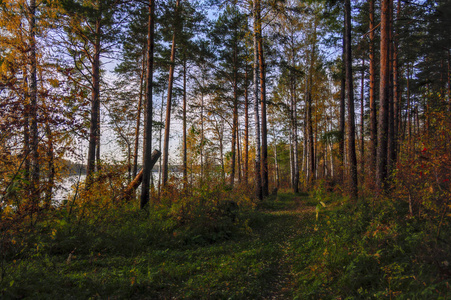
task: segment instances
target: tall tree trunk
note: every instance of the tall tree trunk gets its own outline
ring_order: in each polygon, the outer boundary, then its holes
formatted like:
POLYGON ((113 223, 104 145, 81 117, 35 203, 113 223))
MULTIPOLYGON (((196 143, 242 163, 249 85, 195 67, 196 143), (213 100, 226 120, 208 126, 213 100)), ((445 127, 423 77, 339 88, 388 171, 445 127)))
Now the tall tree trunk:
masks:
POLYGON ((25 67, 23 70, 23 77, 24 79, 23 84, 24 96, 23 94, 24 100, 24 105, 23 136, 24 141, 23 145, 24 167, 24 178, 27 183, 30 179, 30 127, 30 98, 28 88, 28 73, 25 67))
POLYGON ((95 171, 96 159, 96 152, 98 140, 99 132, 99 128, 100 92, 100 64, 101 38, 101 21, 98 17, 95 22, 95 33, 94 54, 92 62, 92 82, 91 105, 91 113, 90 132, 88 153, 87 174, 88 182, 87 189, 92 182, 92 176, 95 171))
POLYGON ((245 139, 244 160, 244 181, 246 185, 248 184, 249 170, 249 166, 248 162, 249 158, 249 109, 248 88, 248 70, 247 65, 246 63, 245 72, 245 97, 244 102, 245 116, 245 139))
POLYGON ((54 162, 54 148, 53 137, 51 129, 49 124, 49 120, 47 120, 45 126, 46 133, 47 137, 47 153, 48 175, 48 179, 46 187, 45 198, 45 203, 46 207, 50 207, 52 198, 54 184, 55 174, 56 174, 54 162))
MULTIPOLYGON (((168 91, 166 107, 165 129, 164 140, 162 175, 162 184, 164 187, 167 183, 168 177, 168 159, 169 145, 170 129, 170 125, 172 102, 172 94, 174 78, 175 61, 176 49, 176 27, 173 23, 173 31, 171 52, 170 61, 169 77, 168 86, 168 91)), ((176 9, 175 13, 177 16, 180 0, 177 0, 176 5, 176 9)))
POLYGON ((139 143, 140 127, 141 120, 142 102, 144 90, 144 81, 145 65, 146 57, 143 53, 140 80, 139 98, 138 103, 137 118, 135 131, 134 152, 133 158, 134 156, 133 166, 132 177, 134 178, 137 176, 138 160, 139 143))
MULTIPOLYGON (((221 124, 218 130, 219 143, 220 151, 221 172, 221 178, 223 183, 225 184, 225 173, 224 156, 224 152, 223 137, 224 133, 223 131, 224 127, 222 123, 221 124)), ((222 120, 221 122, 223 122, 222 120)))
POLYGON ((407 89, 406 93, 407 99, 407 125, 408 139, 408 143, 409 153, 411 149, 412 127, 411 114, 412 107, 411 109, 410 92, 410 66, 408 62, 407 65, 407 89))
POLYGON ((346 92, 345 63, 345 32, 343 32, 342 60, 343 61, 342 72, 340 96, 340 105, 339 128, 339 133, 340 137, 339 144, 339 157, 340 161, 339 170, 339 180, 344 184, 345 164, 345 117, 346 109, 345 111, 346 104, 345 100, 346 96, 346 92))
POLYGON ((307 94, 307 120, 308 142, 308 180, 309 184, 312 184, 315 179, 316 164, 315 161, 315 154, 314 135, 313 131, 312 110, 312 99, 310 91, 307 94))
POLYGON ((274 155, 275 173, 275 187, 278 189, 280 185, 279 168, 278 158, 277 149, 277 140, 275 130, 274 131, 274 155))
POLYGON ((254 60, 253 64, 254 72, 253 76, 254 88, 254 109, 255 131, 255 163, 254 167, 255 177, 255 194, 258 199, 261 200, 263 199, 262 188, 262 181, 260 169, 261 160, 260 145, 260 122, 258 106, 259 99, 258 76, 259 68, 258 61, 259 63, 258 52, 258 24, 258 12, 260 8, 259 5, 259 0, 255 0, 253 3, 253 18, 254 26, 253 31, 254 60))
MULTIPOLYGON (((161 193, 162 173, 162 161, 160 158, 159 163, 159 168, 158 187, 158 197, 160 198, 161 193)), ((162 124, 163 124, 164 103, 164 101, 165 96, 164 92, 164 86, 161 94, 162 98, 161 99, 160 116, 159 121, 160 119, 160 124, 162 124)), ((158 138, 159 144, 159 149, 163 148, 162 147, 162 133, 163 127, 160 125, 159 128, 159 140, 158 138)))
POLYGON ((395 151, 394 121, 394 71, 393 54, 394 50, 393 39, 393 0, 390 0, 389 9, 389 43, 389 105, 389 110, 388 114, 389 118, 388 130, 387 157, 387 170, 388 176, 392 171, 394 161, 393 159, 395 151))
POLYGON ((101 130, 101 114, 100 101, 99 104, 98 117, 98 121, 97 126, 98 124, 97 132, 96 151, 96 172, 100 172, 101 171, 101 167, 100 154, 101 153, 100 148, 101 130))
POLYGON ((259 69, 260 80, 261 108, 261 165, 262 187, 262 196, 265 197, 269 195, 268 163, 267 136, 267 123, 266 100, 266 82, 265 65, 263 45, 262 26, 260 0, 256 0, 258 4, 257 15, 257 34, 259 69))
POLYGON ((200 174, 201 186, 204 182, 204 135, 204 95, 202 90, 201 95, 201 104, 200 109, 201 107, 200 120, 201 131, 200 148, 200 155, 201 161, 200 170, 200 174))
POLYGON ((350 174, 349 172, 350 180, 350 194, 351 198, 356 199, 358 196, 357 165, 355 145, 355 122, 354 99, 352 65, 351 35, 351 9, 350 0, 345 0, 345 13, 346 49, 346 58, 345 62, 346 74, 346 89, 347 97, 348 119, 347 125, 348 129, 348 148, 347 146, 348 153, 350 174))
POLYGON ((187 121, 186 117, 187 107, 187 77, 186 56, 184 53, 183 68, 183 104, 182 108, 183 114, 182 118, 183 126, 183 156, 182 160, 183 160, 182 164, 183 174, 183 182, 184 190, 188 189, 187 188, 188 179, 187 168, 187 121))
POLYGON ((360 115, 361 113, 360 122, 360 148, 361 154, 360 152, 361 158, 361 162, 360 160, 362 176, 363 178, 365 174, 364 165, 365 158, 364 155, 364 136, 365 138, 364 129, 364 80, 365 74, 364 70, 365 64, 365 60, 363 57, 362 59, 361 81, 361 92, 360 115))
POLYGON ((449 48, 448 50, 448 65, 447 63, 448 69, 448 74, 447 78, 448 82, 448 99, 449 111, 451 111, 451 51, 449 48))
POLYGON ((313 71, 315 62, 316 42, 316 18, 313 27, 314 25, 314 40, 312 45, 312 49, 310 55, 310 62, 307 89, 307 115, 308 137, 308 145, 309 149, 308 153, 309 161, 309 179, 308 181, 310 185, 315 181, 316 169, 315 143, 313 128, 312 106, 313 102, 312 96, 313 86, 313 71))
POLYGON ((38 144, 39 140, 38 133, 38 116, 37 93, 37 65, 36 42, 36 0, 31 0, 29 9, 30 23, 30 74, 30 107, 31 125, 30 129, 31 139, 31 167, 31 178, 33 198, 36 205, 39 200, 39 188, 40 172, 38 144))
MULTIPOLYGON (((398 33, 393 23, 393 104, 393 119, 394 124, 393 131, 393 146, 392 161, 396 163, 397 157, 399 140, 400 136, 399 132, 400 122, 401 91, 400 85, 399 74, 400 76, 398 53, 398 33)), ((398 22, 400 14, 401 5, 399 0, 397 2, 396 17, 396 21, 398 22)))
POLYGON ((153 72, 154 50, 154 0, 149 0, 148 17, 147 55, 146 85, 146 100, 144 132, 143 151, 143 167, 142 186, 140 204, 141 210, 145 207, 149 201, 150 193, 150 185, 152 165, 151 159, 152 151, 153 108, 153 91, 152 93, 153 85, 153 72))
POLYGON ((299 180, 299 173, 298 150, 297 126, 297 113, 296 80, 294 72, 295 64, 295 60, 294 58, 295 52, 293 48, 292 54, 292 58, 291 83, 290 87, 291 91, 290 94, 291 98, 292 126, 292 131, 293 153, 293 170, 294 174, 293 179, 293 192, 298 194, 299 190, 298 186, 299 180))
POLYGON ((390 0, 382 0, 381 5, 381 32, 380 55, 380 104, 378 126, 377 166, 376 181, 378 192, 382 191, 387 177, 387 147, 388 139, 387 141, 389 115, 388 117, 389 109, 389 83, 390 79, 389 58, 390 36, 390 0))
POLYGON ((231 169, 230 184, 232 188, 234 186, 235 176, 236 154, 237 135, 238 115, 238 73, 237 66, 238 62, 237 49, 237 41, 235 37, 234 43, 233 64, 233 113, 232 134, 231 157, 231 169))
MULTIPOLYGON (((303 138, 303 157, 302 161, 303 161, 302 167, 302 171, 304 172, 306 180, 304 182, 304 188, 306 188, 308 183, 309 176, 308 157, 308 128, 307 124, 308 118, 308 107, 305 107, 304 111, 303 138)), ((305 95, 307 95, 307 92, 308 84, 306 79, 305 88, 305 95)), ((307 97, 305 98, 306 104, 307 106, 308 104, 307 97)))
POLYGON ((236 138, 237 144, 236 142, 237 147, 236 152, 237 150, 237 162, 238 180, 239 184, 241 184, 242 176, 242 163, 241 159, 242 159, 241 151, 241 147, 239 127, 239 122, 237 122, 236 134, 236 138))
POLYGON ((370 17, 370 40, 369 45, 370 71, 370 92, 369 96, 370 108, 370 132, 369 155, 370 159, 369 160, 370 168, 371 172, 375 172, 376 167, 377 147, 377 122, 376 99, 375 94, 376 88, 375 80, 376 76, 375 47, 375 0, 370 0, 369 19, 370 17))
POLYGON ((294 157, 293 136, 292 131, 293 133, 292 124, 292 114, 290 111, 291 116, 290 117, 290 125, 289 144, 289 148, 290 166, 290 185, 291 189, 294 189, 294 176, 295 178, 294 169, 294 157))

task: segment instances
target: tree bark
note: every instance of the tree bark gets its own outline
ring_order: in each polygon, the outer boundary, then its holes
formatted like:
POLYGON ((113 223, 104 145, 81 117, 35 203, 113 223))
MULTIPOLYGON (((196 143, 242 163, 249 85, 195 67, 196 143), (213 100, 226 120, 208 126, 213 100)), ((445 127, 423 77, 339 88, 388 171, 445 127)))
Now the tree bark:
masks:
POLYGON ((38 144, 39 139, 38 134, 38 119, 37 90, 37 64, 36 41, 36 0, 31 0, 29 9, 30 23, 30 65, 30 110, 31 124, 30 128, 31 140, 31 178, 33 198, 36 205, 39 200, 39 188, 40 172, 38 144))
POLYGON ((139 98, 138 103, 137 118, 135 131, 134 152, 133 158, 134 156, 133 166, 132 177, 135 178, 137 174, 138 162, 139 140, 141 119, 142 105, 144 85, 144 81, 145 63, 146 57, 147 56, 143 55, 142 60, 141 72, 140 77, 140 83, 139 98))
POLYGON ((369 49, 370 67, 370 79, 369 77, 370 85, 370 92, 369 96, 370 108, 370 135, 369 152, 369 156, 370 170, 375 173, 376 166, 377 148, 377 120, 375 91, 376 91, 375 79, 376 75, 375 50, 375 32, 375 0, 369 0, 370 7, 369 11, 370 25, 370 35, 369 49))
POLYGON ((153 115, 153 74, 154 48, 154 17, 155 11, 154 4, 155 6, 154 0, 149 0, 148 17, 148 26, 147 49, 146 91, 146 101, 145 116, 143 150, 143 165, 142 186, 140 204, 141 210, 148 204, 150 196, 150 189, 151 171, 153 166, 152 161, 152 143, 153 115))
POLYGON ((410 91, 410 66, 408 62, 407 64, 407 89, 406 93, 407 99, 407 122, 408 142, 408 146, 410 152, 411 147, 412 127, 411 114, 411 110, 410 91))
POLYGON ((347 125, 348 129, 348 150, 349 165, 350 173, 349 172, 350 179, 350 194, 351 198, 356 199, 358 196, 357 165, 355 145, 355 122, 354 99, 352 65, 351 35, 351 9, 350 0, 345 0, 345 28, 346 36, 345 40, 346 50, 345 49, 346 55, 345 65, 346 71, 346 89, 347 97, 348 119, 347 125))
POLYGON ((236 135, 237 147, 236 152, 237 150, 237 163, 238 179, 238 183, 241 184, 242 180, 242 164, 241 145, 240 135, 239 126, 240 126, 238 120, 237 122, 236 135))
POLYGON ((312 100, 313 82, 313 71, 315 62, 316 42, 316 19, 314 23, 314 40, 312 45, 312 49, 310 55, 310 62, 307 89, 307 115, 308 137, 308 145, 309 149, 308 154, 309 161, 308 163, 309 167, 308 178, 308 183, 312 185, 316 178, 316 166, 315 143, 313 128, 312 111, 313 98, 312 100))
POLYGON ((249 170, 249 166, 248 162, 249 158, 249 109, 248 88, 248 72, 247 65, 246 63, 245 72, 245 92, 244 96, 245 96, 244 102, 245 116, 245 139, 244 160, 244 181, 246 185, 248 184, 249 170))
POLYGON ((47 138, 47 153, 48 179, 46 187, 45 198, 45 203, 46 207, 50 207, 52 198, 54 184, 56 171, 55 172, 54 157, 54 145, 52 132, 49 124, 49 120, 47 120, 45 126, 47 138))
MULTIPOLYGON (((393 109, 394 117, 393 138, 394 136, 393 145, 393 152, 392 159, 394 163, 397 161, 398 149, 400 134, 399 135, 400 127, 400 117, 401 95, 400 81, 399 78, 400 76, 398 51, 399 49, 398 33, 393 23, 393 87, 393 102, 394 104, 393 109)), ((400 0, 397 1, 396 17, 396 21, 400 20, 399 19, 401 6, 400 0)))
POLYGON ((29 183, 30 177, 30 161, 29 157, 30 151, 30 128, 29 130, 30 124, 30 99, 28 89, 28 76, 26 68, 24 68, 23 73, 24 83, 23 81, 24 96, 23 94, 24 104, 23 137, 24 140, 23 147, 24 165, 24 180, 29 183))
POLYGON ((395 120, 394 113, 395 115, 394 106, 394 61, 393 28, 393 0, 390 0, 389 7, 389 93, 388 128, 387 156, 387 176, 391 173, 393 168, 394 160, 393 161, 395 151, 394 120, 395 120))
POLYGON ((255 131, 255 159, 254 170, 255 174, 254 178, 255 182, 255 194, 258 200, 263 200, 262 187, 262 183, 260 169, 261 160, 260 151, 260 125, 258 103, 259 105, 259 99, 258 76, 259 68, 258 61, 259 63, 258 54, 258 31, 257 27, 258 19, 259 4, 259 0, 255 0, 253 3, 253 14, 254 30, 253 34, 254 58, 253 66, 254 70, 253 78, 254 86, 254 109, 255 131))
POLYGON ((235 35, 233 54, 233 115, 232 132, 231 155, 231 167, 230 186, 232 187, 234 186, 235 176, 236 154, 237 135, 238 115, 238 73, 237 66, 238 62, 237 51, 237 41, 235 35))
POLYGON ((381 32, 380 55, 380 104, 378 126, 377 166, 376 179, 377 192, 381 192, 384 188, 384 186, 387 176, 387 141, 389 115, 388 117, 389 109, 389 82, 390 78, 389 59, 389 53, 390 41, 389 37, 390 29, 390 14, 389 10, 390 6, 390 0, 382 0, 381 9, 381 32))
POLYGON ((449 48, 448 50, 448 65, 447 63, 448 70, 448 74, 447 78, 448 82, 448 101, 449 111, 451 111, 451 51, 449 48))
POLYGON ((269 195, 268 163, 267 136, 267 123, 266 100, 266 80, 264 54, 263 45, 262 26, 260 0, 256 0, 258 4, 257 15, 257 27, 259 68, 260 81, 261 107, 261 166, 262 188, 262 196, 265 197, 269 195))
POLYGON ((293 153, 293 170, 294 174, 293 179, 293 192, 298 194, 299 190, 299 173, 298 150, 297 126, 297 113, 296 80, 294 71, 295 67, 295 57, 295 52, 293 47, 292 56, 292 64, 290 88, 291 92, 290 91, 291 99, 291 107, 292 117, 291 115, 292 123, 292 131, 293 153))
POLYGON ((99 129, 100 91, 100 62, 101 40, 101 21, 98 17, 95 22, 95 31, 94 54, 92 62, 92 80, 91 103, 91 112, 90 133, 88 153, 87 174, 87 189, 92 182, 92 176, 95 171, 96 161, 96 152, 98 140, 99 133, 99 129))
POLYGON ((183 103, 182 110, 183 116, 182 114, 183 130, 183 156, 182 161, 183 167, 182 165, 183 171, 183 182, 184 190, 188 189, 187 188, 188 179, 187 168, 187 121, 186 117, 187 109, 187 71, 186 60, 186 56, 184 53, 183 68, 183 103))
MULTIPOLYGON (((164 139, 163 162, 162 169, 163 167, 162 174, 162 183, 163 187, 166 186, 168 179, 168 156, 169 148, 170 126, 171 115, 172 101, 172 94, 174 78, 175 61, 176 49, 176 27, 173 23, 173 31, 171 51, 170 62, 169 78, 168 85, 168 91, 166 107, 165 130, 164 139)), ((177 16, 180 0, 177 0, 176 5, 176 9, 175 13, 177 16)))
POLYGON ((346 87, 345 68, 345 32, 343 32, 342 60, 343 61, 341 81, 340 100, 340 105, 339 128, 339 158, 340 162, 339 171, 339 180, 344 184, 345 164, 345 117, 346 109, 345 111, 346 104, 345 100, 346 96, 346 90, 345 92, 346 87))
POLYGON ((361 158, 361 162, 360 160, 362 176, 363 178, 365 174, 364 166, 365 168, 364 161, 365 163, 364 150, 364 136, 365 138, 364 129, 364 80, 365 74, 364 70, 365 64, 365 60, 363 57, 362 61, 361 80, 361 92, 360 115, 360 148, 361 154, 360 152, 361 158))

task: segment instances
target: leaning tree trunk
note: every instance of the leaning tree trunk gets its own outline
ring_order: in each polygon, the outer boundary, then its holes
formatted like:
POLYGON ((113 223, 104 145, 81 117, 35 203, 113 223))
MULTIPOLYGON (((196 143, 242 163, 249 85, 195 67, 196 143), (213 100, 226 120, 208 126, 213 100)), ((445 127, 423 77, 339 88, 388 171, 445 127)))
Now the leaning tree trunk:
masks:
MULTIPOLYGON (((119 197, 119 201, 126 200, 130 200, 135 191, 143 181, 143 179, 144 169, 142 169, 136 176, 127 186, 119 197)), ((149 162, 150 167, 153 168, 161 154, 159 150, 154 150, 151 155, 151 158, 149 162)))

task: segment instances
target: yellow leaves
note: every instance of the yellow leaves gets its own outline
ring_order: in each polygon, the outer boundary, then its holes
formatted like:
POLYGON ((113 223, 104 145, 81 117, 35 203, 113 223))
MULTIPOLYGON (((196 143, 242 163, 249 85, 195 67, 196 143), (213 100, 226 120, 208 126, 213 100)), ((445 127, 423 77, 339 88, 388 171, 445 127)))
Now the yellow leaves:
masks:
POLYGON ((56 237, 57 230, 54 228, 53 230, 52 228, 51 237, 53 239, 57 238, 56 237))
POLYGON ((58 79, 48 79, 48 81, 51 86, 55 88, 59 87, 60 83, 58 79))

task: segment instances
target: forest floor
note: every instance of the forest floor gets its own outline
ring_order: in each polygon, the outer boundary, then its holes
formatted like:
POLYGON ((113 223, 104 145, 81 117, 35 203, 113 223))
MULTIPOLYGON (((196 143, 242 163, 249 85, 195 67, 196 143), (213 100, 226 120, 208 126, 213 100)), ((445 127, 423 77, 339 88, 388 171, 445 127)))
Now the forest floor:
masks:
MULTIPOLYGON (((99 298, 174 299, 292 299, 292 267, 295 257, 291 241, 313 226, 313 212, 316 206, 309 205, 307 196, 295 196, 291 194, 279 194, 278 198, 264 203, 261 208, 244 217, 246 225, 237 233, 227 240, 206 244, 195 244, 163 248, 159 244, 147 247, 137 247, 122 251, 115 250, 106 243, 104 251, 99 251, 100 246, 92 246, 96 241, 86 237, 84 241, 80 240, 70 247, 62 246, 67 238, 78 239, 72 236, 59 237, 59 247, 66 249, 74 248, 70 253, 50 247, 46 250, 36 250, 34 255, 26 259, 14 261, 3 283, 2 295, 6 298, 57 298, 64 295, 65 299, 99 298), (96 248, 97 251, 85 251, 80 248, 96 248)), ((127 236, 118 236, 114 238, 116 247, 130 248, 129 244, 134 242, 127 236)))
MULTIPOLYGON (((317 194, 309 196, 305 194, 279 193, 260 204, 257 209, 240 212, 235 231, 224 238, 204 239, 190 231, 183 232, 161 218, 131 210, 126 218, 124 212, 106 222, 99 222, 89 226, 61 221, 36 230, 36 236, 26 242, 14 260, 2 260, 2 279, 0 283, 0 298, 5 299, 259 299, 381 299, 394 298, 427 299, 446 299, 450 295, 449 276, 450 247, 446 238, 442 242, 428 238, 435 229, 428 231, 431 226, 411 218, 399 218, 402 207, 386 206, 378 211, 368 207, 368 202, 349 204, 344 198, 334 195, 317 194)), ((442 229, 443 238, 451 232, 449 226, 442 229)))

